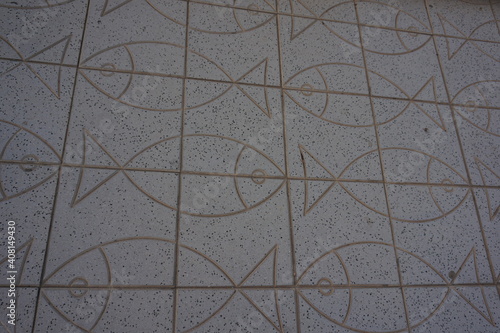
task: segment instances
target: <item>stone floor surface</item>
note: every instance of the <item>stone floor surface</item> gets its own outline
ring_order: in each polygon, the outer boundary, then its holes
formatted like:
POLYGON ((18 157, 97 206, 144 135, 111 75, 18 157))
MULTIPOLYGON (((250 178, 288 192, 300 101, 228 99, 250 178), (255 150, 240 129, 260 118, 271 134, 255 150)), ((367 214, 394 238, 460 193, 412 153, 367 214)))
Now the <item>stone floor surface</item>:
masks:
POLYGON ((145 332, 500 332, 500 1, 491 0, 0 0, 0 276, 1 332, 18 333, 145 332), (9 322, 7 304, 16 303, 15 325, 9 322), (9 245, 17 253, 8 258, 9 245), (9 296, 12 281, 16 296, 9 296))

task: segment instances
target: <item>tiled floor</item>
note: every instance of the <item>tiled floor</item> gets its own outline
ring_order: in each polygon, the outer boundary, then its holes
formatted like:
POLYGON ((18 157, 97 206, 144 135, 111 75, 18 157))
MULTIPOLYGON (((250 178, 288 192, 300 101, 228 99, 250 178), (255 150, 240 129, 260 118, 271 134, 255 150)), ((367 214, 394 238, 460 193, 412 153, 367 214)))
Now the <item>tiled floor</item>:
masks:
POLYGON ((496 0, 59 0, 0 0, 0 119, 1 295, 0 331, 14 333, 145 332, 500 332, 500 3, 496 0), (16 297, 8 297, 8 223, 15 221, 16 297), (16 326, 8 323, 6 307, 11 298, 17 301, 16 326))

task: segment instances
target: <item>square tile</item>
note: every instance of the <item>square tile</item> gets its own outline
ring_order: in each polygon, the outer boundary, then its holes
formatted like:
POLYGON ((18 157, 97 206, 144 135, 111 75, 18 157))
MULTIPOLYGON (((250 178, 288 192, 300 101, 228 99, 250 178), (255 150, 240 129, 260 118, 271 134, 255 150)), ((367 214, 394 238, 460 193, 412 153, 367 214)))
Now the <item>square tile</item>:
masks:
POLYGON ((364 27, 361 30, 366 52, 366 63, 369 71, 369 78, 372 95, 376 96, 403 99, 415 99, 448 103, 448 100, 440 66, 432 39, 429 35, 410 32, 399 32, 394 36, 395 32, 384 29, 364 27), (429 80, 433 85, 433 90, 428 90, 429 80))
POLYGON ((390 182, 407 183, 427 183, 448 185, 459 184, 468 184, 468 179, 450 107, 448 105, 423 102, 412 102, 404 100, 394 100, 379 98, 373 98, 373 104, 377 114, 377 120, 380 124, 378 130, 384 166, 385 179, 390 182))
POLYGON ((184 175, 182 180, 183 186, 181 197, 181 218, 180 241, 182 245, 179 260, 179 284, 183 286, 228 286, 245 285, 268 286, 289 284, 292 271, 290 236, 286 190, 284 180, 268 179, 261 179, 257 182, 245 177, 223 177, 192 175, 184 175), (212 243, 212 239, 217 239, 217 247, 212 243), (243 257, 243 261, 233 259, 243 257))
POLYGON ((465 106, 467 107, 455 107, 459 128, 464 154, 471 178, 472 184, 483 186, 496 186, 500 185, 500 169, 497 162, 500 155, 500 136, 497 132, 498 124, 497 110, 475 107, 465 106))
POLYGON ((474 193, 476 201, 480 220, 484 236, 484 241, 487 248, 488 248, 491 272, 493 281, 498 282, 500 271, 500 266, 499 262, 500 254, 500 242, 498 241, 500 233, 500 227, 497 225, 500 218, 499 200, 500 188, 485 188, 480 188, 474 189, 474 193))
MULTIPOLYGON (((385 198, 379 194, 384 191, 383 184, 352 182, 329 182, 320 180, 298 181, 290 181, 295 248, 295 258, 299 283, 304 284, 316 283, 322 278, 318 276, 318 281, 312 281, 305 276, 308 270, 319 270, 329 278, 327 271, 314 266, 315 262, 325 254, 353 243, 374 242, 392 243, 390 228, 385 198)), ((355 283, 355 277, 351 276, 351 282, 355 283)))
POLYGON ((89 66, 104 65, 113 66, 117 69, 126 69, 136 65, 138 71, 149 67, 151 71, 167 72, 167 74, 173 74, 182 70, 184 63, 182 57, 185 44, 186 2, 178 0, 160 1, 109 1, 104 2, 92 0, 90 6, 82 53, 82 64, 89 66))
MULTIPOLYGON (((65 155, 65 161, 72 164, 114 167, 126 167, 131 169, 179 170, 181 113, 177 111, 152 111, 147 109, 147 104, 154 107, 164 102, 170 106, 172 99, 178 99, 180 107, 181 93, 177 89, 183 86, 179 81, 177 87, 169 85, 170 80, 181 81, 183 80, 141 75, 137 83, 137 88, 143 90, 145 94, 135 98, 134 89, 129 93, 125 92, 121 101, 110 97, 93 88, 93 82, 99 82, 104 86, 119 87, 118 83, 123 83, 120 78, 102 76, 98 71, 90 70, 85 70, 85 76, 79 76, 73 106, 72 116, 70 122, 65 155), (123 104, 123 99, 128 96, 133 96, 127 99, 136 104, 123 104), (94 77, 94 81, 90 80, 89 76, 94 77)), ((124 74, 130 78, 134 79, 134 74, 124 74)))
POLYGON ((357 1, 356 3, 360 24, 365 25, 380 27, 412 32, 418 31, 428 33, 431 31, 427 13, 424 1, 400 0, 379 0, 377 1, 357 1))
POLYGON ((498 296, 494 288, 490 287, 466 287, 444 288, 405 288, 406 303, 409 310, 410 320, 412 327, 412 331, 417 333, 454 330, 454 325, 459 325, 464 332, 495 332, 499 329, 496 326, 499 316, 498 307, 498 296))
POLYGON ((74 0, 72 1, 61 1, 56 4, 47 2, 25 1, 21 3, 13 2, 5 3, 1 5, 3 12, 0 22, 2 33, 0 37, 0 57, 19 60, 37 61, 38 62, 77 65, 87 8, 87 0, 74 0))
POLYGON ((284 177, 284 166, 283 127, 280 90, 259 86, 210 82, 195 80, 188 80, 186 90, 186 108, 184 115, 183 170, 190 172, 207 172, 221 174, 228 174, 251 175, 258 170, 266 175, 284 177))
POLYGON ((69 115, 75 77, 75 69, 66 67, 51 65, 22 63, 11 61, 1 61, 5 65, 5 70, 1 76, 0 88, 4 92, 0 108, 2 152, 0 160, 20 161, 25 155, 33 154, 40 162, 60 163, 69 115), (8 143, 10 147, 2 146, 8 143))
MULTIPOLYGON (((465 100, 466 104, 469 99, 479 103, 475 87, 470 86, 478 83, 482 86, 481 90, 490 89, 494 91, 498 89, 498 85, 493 81, 496 81, 500 72, 499 58, 500 43, 481 42, 470 40, 464 40, 448 37, 435 37, 437 47, 450 96, 450 102, 454 103, 465 100)), ((492 96, 498 102, 498 98, 495 93, 485 91, 483 99, 491 100, 492 96)), ((498 103, 492 104, 497 107, 498 103)))
POLYGON ((456 188, 449 192, 442 190, 440 194, 435 188, 427 188, 423 186, 388 185, 390 193, 389 198, 394 224, 394 233, 396 241, 402 277, 405 284, 432 285, 445 285, 449 283, 470 284, 491 283, 492 279, 482 235, 470 189, 466 188, 456 188), (435 201, 426 200, 432 194, 435 201))
POLYGON ((174 270, 176 210, 178 175, 173 173, 162 172, 88 168, 64 168, 60 184, 46 266, 44 284, 69 286, 83 283, 91 286, 128 285, 172 285, 174 270))
POLYGON ((222 19, 219 7, 194 3, 190 7, 189 51, 187 64, 188 68, 188 77, 200 78, 230 82, 243 82, 262 85, 271 85, 278 86, 280 82, 280 68, 278 50, 274 47, 277 43, 276 15, 268 13, 235 9, 221 14, 226 19, 222 19))
MULTIPOLYGON (((318 75, 314 66, 322 66, 327 69, 335 65, 340 66, 345 63, 363 66, 358 27, 352 24, 321 20, 301 18, 302 22, 296 17, 282 15, 280 19, 280 45, 282 56, 282 67, 283 82, 284 86, 294 85, 301 75, 318 75)), ((313 85, 313 89, 324 90, 334 90, 330 84, 333 78, 327 76, 323 79, 328 82, 319 81, 319 85, 313 85)), ((340 90, 349 85, 345 82, 340 82, 334 86, 340 90)))
POLYGON ((382 180, 377 143, 374 128, 370 126, 373 122, 368 98, 337 96, 332 94, 301 92, 286 92, 285 104, 288 160, 288 173, 294 177, 363 180, 382 180), (333 100, 333 106, 339 105, 337 109, 332 107, 320 117, 309 109, 305 109, 302 105, 309 102, 310 108, 321 106, 329 106, 329 99, 333 100), (353 110, 349 107, 342 108, 342 99, 345 104, 353 101, 357 107, 353 110), (338 122, 329 120, 337 116, 338 122), (360 125, 356 125, 358 120, 360 125))
POLYGON ((253 289, 236 290, 218 289, 183 289, 178 292, 179 296, 177 326, 177 331, 182 332, 190 330, 197 332, 205 331, 244 330, 250 331, 257 330, 262 330, 269 332, 295 331, 296 327, 294 311, 294 294, 292 290, 253 289))
POLYGON ((470 1, 462 3, 458 6, 453 3, 430 0, 427 5, 433 28, 434 33, 439 34, 469 39, 492 41, 500 41, 500 37, 490 2, 486 1, 470 1))

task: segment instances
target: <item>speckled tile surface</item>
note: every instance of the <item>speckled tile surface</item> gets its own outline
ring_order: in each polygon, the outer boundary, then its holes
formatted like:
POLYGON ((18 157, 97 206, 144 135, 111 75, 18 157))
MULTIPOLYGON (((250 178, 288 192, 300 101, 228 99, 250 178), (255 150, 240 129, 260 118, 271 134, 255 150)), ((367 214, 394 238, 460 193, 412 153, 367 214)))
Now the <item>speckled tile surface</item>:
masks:
POLYGON ((0 333, 288 332, 294 333, 341 332, 439 332, 500 332, 500 2, 491 0, 0 0, 0 253, 0 333), (7 315, 11 303, 16 305, 14 322, 7 315))

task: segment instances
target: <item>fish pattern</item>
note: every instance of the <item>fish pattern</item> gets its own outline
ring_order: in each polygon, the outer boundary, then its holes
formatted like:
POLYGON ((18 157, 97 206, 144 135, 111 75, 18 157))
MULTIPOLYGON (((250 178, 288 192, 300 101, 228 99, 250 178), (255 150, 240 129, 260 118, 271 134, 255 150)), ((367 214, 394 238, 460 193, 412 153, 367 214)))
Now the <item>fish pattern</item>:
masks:
MULTIPOLYGON (((434 1, 197 0, 0 0, 5 15, 24 24, 17 35, 7 31, 0 34, 0 89, 27 86, 23 80, 33 80, 38 89, 1 97, 0 113, 0 216, 18 222, 16 252, 19 317, 15 327, 0 318, 0 330, 11 333, 38 332, 395 332, 453 331, 496 332, 499 326, 500 260, 498 241, 500 174, 497 164, 500 127, 497 71, 500 28, 496 1, 459 0, 451 5, 434 1), (86 10, 80 21, 63 14, 80 6, 86 10), (33 25, 38 13, 60 15, 55 19, 33 25), (410 176, 401 178, 403 159, 413 164, 410 176), (53 104, 68 97, 68 105, 46 112, 53 104), (78 61, 67 61, 78 47, 78 61), (34 123, 43 117, 47 127, 34 123), (33 36, 27 26, 35 27, 33 36)), ((0 264, 6 267, 10 257, 1 255, 0 264)))

